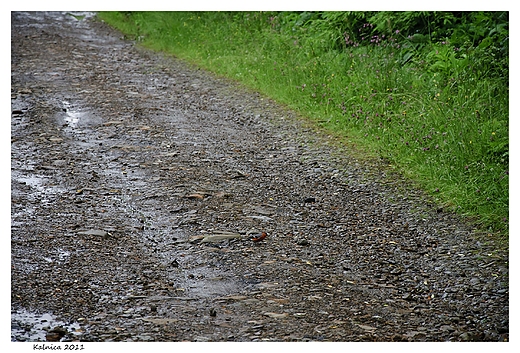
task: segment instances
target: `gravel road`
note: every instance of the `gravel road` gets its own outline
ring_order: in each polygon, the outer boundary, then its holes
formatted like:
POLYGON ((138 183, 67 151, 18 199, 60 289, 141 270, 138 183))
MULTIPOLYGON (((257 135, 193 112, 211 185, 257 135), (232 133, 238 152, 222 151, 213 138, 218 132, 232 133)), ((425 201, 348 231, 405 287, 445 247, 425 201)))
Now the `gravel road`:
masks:
POLYGON ((170 57, 146 51, 86 13, 11 12, 11 341, 335 341, 509 341, 509 255, 492 238, 429 201, 427 197, 388 170, 383 161, 362 162, 333 138, 314 129, 293 112, 260 95, 170 57), (253 242, 252 237, 265 231, 267 237, 253 242))

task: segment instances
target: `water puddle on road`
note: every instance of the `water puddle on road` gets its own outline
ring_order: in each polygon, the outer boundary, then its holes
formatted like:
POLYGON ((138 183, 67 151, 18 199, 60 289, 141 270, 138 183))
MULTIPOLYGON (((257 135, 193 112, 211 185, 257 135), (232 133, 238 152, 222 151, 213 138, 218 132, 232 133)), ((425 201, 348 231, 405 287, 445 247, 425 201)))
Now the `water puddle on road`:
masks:
POLYGON ((79 111, 72 108, 74 107, 67 101, 63 101, 62 103, 64 108, 63 108, 66 114, 64 118, 65 123, 66 122, 68 126, 72 128, 76 128, 83 114, 79 111))
POLYGON ((11 312, 11 342, 42 342, 47 341, 46 337, 49 332, 57 327, 61 327, 69 333, 60 339, 63 341, 72 340, 85 332, 77 322, 67 324, 58 320, 52 315, 48 313, 42 314, 33 313, 24 309, 21 309, 11 312))
MULTIPOLYGON (((15 171, 13 171, 12 176, 12 180, 16 180, 18 182, 29 186, 33 189, 39 194, 48 196, 50 195, 54 195, 66 192, 67 190, 59 186, 50 184, 49 181, 50 178, 37 175, 20 175, 15 171)), ((45 198, 39 201, 44 203, 46 200, 45 198)))
POLYGON ((58 104, 61 108, 61 112, 56 116, 59 125, 72 130, 71 132, 75 134, 86 134, 88 129, 96 126, 102 123, 102 119, 94 115, 90 108, 79 103, 81 102, 71 103, 76 98, 72 97, 66 97, 71 100, 61 100, 58 104))
POLYGON ((41 192, 42 192, 46 191, 42 184, 42 180, 43 178, 32 175, 29 176, 16 178, 17 182, 23 183, 32 187, 36 189, 41 192))

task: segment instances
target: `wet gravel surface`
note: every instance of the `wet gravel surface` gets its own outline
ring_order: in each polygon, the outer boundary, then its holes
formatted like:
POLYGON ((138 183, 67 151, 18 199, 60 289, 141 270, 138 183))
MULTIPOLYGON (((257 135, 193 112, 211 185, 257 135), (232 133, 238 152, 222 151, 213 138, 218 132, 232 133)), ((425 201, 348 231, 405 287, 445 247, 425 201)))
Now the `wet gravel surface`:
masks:
POLYGON ((383 164, 360 162, 326 136, 315 132, 290 112, 267 99, 176 60, 145 51, 93 18, 92 13, 12 13, 11 158, 11 341, 509 341, 508 252, 461 220, 437 207, 397 177, 386 174, 383 164), (268 237, 255 243, 250 236, 265 231, 268 237))

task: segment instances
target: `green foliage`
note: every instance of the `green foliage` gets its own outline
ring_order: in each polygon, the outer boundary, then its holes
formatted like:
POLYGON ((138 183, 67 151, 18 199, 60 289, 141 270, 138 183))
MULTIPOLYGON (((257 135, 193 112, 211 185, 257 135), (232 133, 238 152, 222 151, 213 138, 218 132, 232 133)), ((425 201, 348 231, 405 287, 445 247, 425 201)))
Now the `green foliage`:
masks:
POLYGON ((348 137, 352 141, 387 160, 402 173, 421 184, 438 202, 459 212, 474 217, 492 232, 508 233, 509 141, 508 12, 172 12, 127 13, 101 13, 100 16, 149 47, 169 52, 218 73, 240 81, 315 119, 317 124, 348 137))

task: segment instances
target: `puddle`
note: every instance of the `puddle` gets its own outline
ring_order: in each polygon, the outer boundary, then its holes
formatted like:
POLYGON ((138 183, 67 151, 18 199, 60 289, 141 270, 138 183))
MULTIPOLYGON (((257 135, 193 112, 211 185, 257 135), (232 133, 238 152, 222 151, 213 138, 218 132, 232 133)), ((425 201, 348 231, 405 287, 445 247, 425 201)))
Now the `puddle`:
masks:
POLYGON ((70 256, 70 252, 62 249, 58 249, 58 251, 54 259, 50 257, 43 257, 44 260, 50 263, 54 262, 63 263, 67 262, 70 256))
POLYGON ((61 107, 61 112, 55 117, 58 119, 58 123, 64 127, 72 129, 72 133, 77 134, 82 134, 87 133, 87 129, 102 123, 102 119, 92 114, 88 107, 78 102, 72 104, 65 96, 65 100, 60 100, 57 105, 61 107))
POLYGON ((56 194, 61 193, 67 191, 60 187, 53 185, 45 185, 47 177, 45 177, 34 175, 20 176, 12 175, 14 180, 27 185, 34 189, 43 194, 56 194))
POLYGON ((42 178, 34 176, 27 176, 29 177, 24 177, 16 178, 16 180, 27 185, 31 186, 31 187, 36 189, 41 192, 45 190, 43 186, 42 185, 42 178))
POLYGON ((66 262, 70 256, 70 252, 62 249, 58 249, 58 261, 61 262, 66 262))
POLYGON ((68 102, 67 101, 63 101, 62 103, 64 108, 63 108, 66 114, 65 113, 64 121, 66 122, 68 126, 75 129, 80 121, 80 119, 84 114, 79 111, 74 109, 72 105, 68 102))
POLYGON ((57 327, 61 327, 69 332, 60 341, 67 341, 76 338, 84 333, 84 331, 78 322, 66 324, 64 322, 57 320, 54 316, 49 313, 41 314, 30 312, 24 309, 21 309, 11 312, 11 342, 18 342, 27 341, 32 342, 43 341, 47 341, 46 336, 47 332, 57 327))

